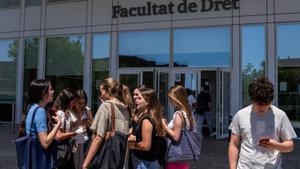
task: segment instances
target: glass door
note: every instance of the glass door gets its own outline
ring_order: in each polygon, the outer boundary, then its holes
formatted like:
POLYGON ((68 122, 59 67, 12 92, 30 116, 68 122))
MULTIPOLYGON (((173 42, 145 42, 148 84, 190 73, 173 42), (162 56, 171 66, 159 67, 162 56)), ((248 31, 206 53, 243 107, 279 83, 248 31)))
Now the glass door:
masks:
POLYGON ((219 139, 227 138, 228 136, 229 117, 230 113, 230 71, 226 70, 218 69, 217 74, 217 102, 216 127, 216 138, 219 139))
POLYGON ((126 85, 129 88, 132 93, 133 91, 140 83, 140 73, 138 72, 124 72, 119 74, 119 82, 126 85))

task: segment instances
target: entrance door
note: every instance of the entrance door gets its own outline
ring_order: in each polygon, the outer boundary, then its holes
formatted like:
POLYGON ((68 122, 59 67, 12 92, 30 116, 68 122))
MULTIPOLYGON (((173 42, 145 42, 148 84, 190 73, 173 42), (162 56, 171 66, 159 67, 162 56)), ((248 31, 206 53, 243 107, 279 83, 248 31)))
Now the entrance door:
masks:
POLYGON ((229 117, 230 113, 230 73, 228 70, 224 70, 220 69, 217 72, 217 115, 216 119, 217 118, 216 132, 217 131, 216 135, 217 139, 221 139, 229 137, 228 136, 229 117))
POLYGON ((133 71, 122 71, 122 73, 119 73, 119 81, 124 84, 130 88, 131 92, 139 85, 144 85, 150 88, 154 89, 161 104, 164 108, 164 112, 167 116, 169 111, 168 101, 168 97, 167 93, 169 88, 169 72, 165 70, 155 69, 151 69, 153 70, 133 71))

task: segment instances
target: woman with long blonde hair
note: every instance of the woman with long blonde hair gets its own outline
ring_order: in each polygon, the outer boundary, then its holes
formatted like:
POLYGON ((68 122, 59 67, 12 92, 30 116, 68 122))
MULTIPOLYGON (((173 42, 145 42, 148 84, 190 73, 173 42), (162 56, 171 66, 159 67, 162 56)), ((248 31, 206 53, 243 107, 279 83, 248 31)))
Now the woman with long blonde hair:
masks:
MULTIPOLYGON (((177 110, 174 114, 172 119, 169 124, 166 124, 166 120, 164 119, 162 120, 163 124, 163 128, 164 128, 168 136, 173 140, 177 142, 180 141, 181 135, 181 131, 184 127, 188 130, 192 130, 194 127, 194 120, 192 115, 192 111, 190 107, 188 102, 186 90, 181 86, 180 85, 176 85, 176 86, 171 87, 168 93, 169 98, 171 103, 176 109, 177 110)), ((166 165, 166 169, 188 169, 190 165, 186 162, 173 162, 171 163, 167 163, 166 165)))

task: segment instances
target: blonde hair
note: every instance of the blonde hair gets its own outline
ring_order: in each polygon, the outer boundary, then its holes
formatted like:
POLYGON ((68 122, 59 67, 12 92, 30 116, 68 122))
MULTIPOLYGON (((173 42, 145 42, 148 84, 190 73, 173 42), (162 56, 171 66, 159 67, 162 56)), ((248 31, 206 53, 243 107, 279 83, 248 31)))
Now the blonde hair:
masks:
POLYGON ((187 113, 188 119, 190 122, 190 127, 193 128, 193 122, 192 111, 189 104, 187 97, 188 97, 185 89, 180 85, 176 85, 172 87, 171 87, 168 93, 169 98, 175 102, 179 108, 184 110, 187 113))
POLYGON ((129 113, 132 114, 132 110, 133 104, 132 98, 130 93, 130 89, 127 86, 120 83, 118 82, 120 81, 115 80, 112 78, 106 78, 102 84, 104 90, 110 93, 110 96, 112 96, 116 98, 127 106, 129 113))

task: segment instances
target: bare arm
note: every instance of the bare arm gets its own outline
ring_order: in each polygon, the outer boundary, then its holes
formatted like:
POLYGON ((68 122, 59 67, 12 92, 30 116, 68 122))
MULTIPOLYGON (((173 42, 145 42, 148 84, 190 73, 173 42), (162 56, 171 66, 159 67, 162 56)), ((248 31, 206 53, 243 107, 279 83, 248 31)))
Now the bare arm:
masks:
POLYGON ((62 129, 59 129, 55 137, 56 139, 61 141, 69 138, 75 135, 75 132, 63 132, 62 129))
POLYGON ((55 136, 57 133, 61 125, 61 122, 60 117, 56 116, 57 117, 52 117, 57 123, 57 125, 53 128, 49 134, 46 133, 48 132, 42 132, 38 133, 38 136, 41 143, 41 146, 45 149, 47 149, 50 144, 51 144, 55 137, 55 136))
POLYGON ((183 123, 183 122, 179 115, 177 114, 176 114, 174 122, 174 126, 173 129, 168 128, 167 124, 163 121, 163 126, 166 131, 171 138, 176 141, 179 141, 181 135, 181 131, 183 123))
POLYGON ((93 140, 88 151, 88 153, 84 161, 83 166, 82 168, 85 169, 88 167, 95 155, 100 147, 103 138, 102 138, 98 135, 96 135, 93 140))
POLYGON ((152 135, 153 127, 151 122, 147 119, 145 119, 144 121, 143 119, 142 126, 142 141, 138 143, 139 147, 143 150, 145 151, 149 151, 151 147, 152 139, 152 135))
POLYGON ((275 141, 277 140, 269 139, 271 140, 258 144, 268 149, 276 149, 281 152, 285 153, 292 152, 294 149, 294 145, 293 140, 289 140, 281 142, 275 141))
POLYGON ((232 133, 230 140, 228 151, 228 155, 229 165, 230 169, 235 169, 237 168, 238 156, 239 152, 240 136, 233 134, 232 133))

